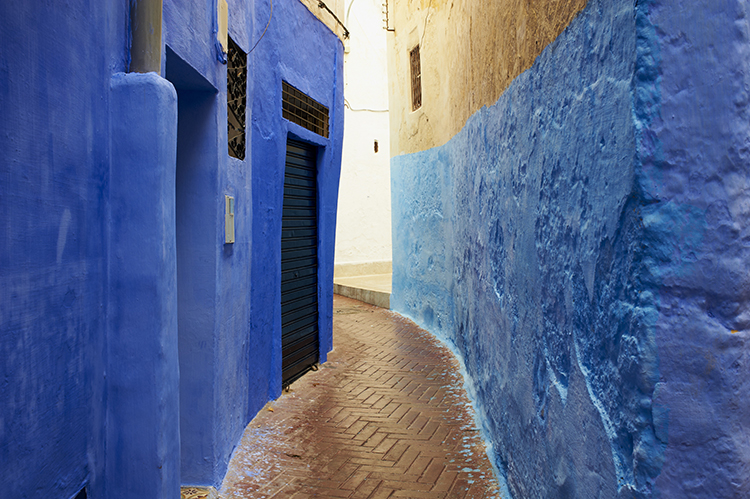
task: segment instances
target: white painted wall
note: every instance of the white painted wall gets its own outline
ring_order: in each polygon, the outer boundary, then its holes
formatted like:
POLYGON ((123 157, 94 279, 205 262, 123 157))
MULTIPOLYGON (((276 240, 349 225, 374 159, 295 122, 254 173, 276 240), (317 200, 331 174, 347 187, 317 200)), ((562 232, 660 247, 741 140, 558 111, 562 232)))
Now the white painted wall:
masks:
POLYGON ((390 144, 388 105, 388 89, 386 32, 384 28, 381 0, 346 0, 345 24, 350 32, 344 63, 346 108, 337 222, 335 260, 336 265, 391 261, 390 144), (374 152, 374 140, 379 142, 379 153, 374 152))

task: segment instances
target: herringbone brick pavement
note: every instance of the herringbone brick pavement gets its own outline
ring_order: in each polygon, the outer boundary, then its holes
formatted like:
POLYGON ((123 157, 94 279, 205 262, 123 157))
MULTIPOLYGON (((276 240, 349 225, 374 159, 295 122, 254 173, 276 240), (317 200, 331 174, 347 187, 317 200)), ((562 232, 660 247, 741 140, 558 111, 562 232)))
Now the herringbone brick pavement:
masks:
POLYGON ((290 392, 270 403, 249 425, 233 457, 220 494, 222 498, 429 498, 490 498, 501 497, 463 388, 458 362, 446 348, 410 321, 388 311, 340 296, 334 296, 334 350, 317 372, 309 373, 292 385, 290 392))

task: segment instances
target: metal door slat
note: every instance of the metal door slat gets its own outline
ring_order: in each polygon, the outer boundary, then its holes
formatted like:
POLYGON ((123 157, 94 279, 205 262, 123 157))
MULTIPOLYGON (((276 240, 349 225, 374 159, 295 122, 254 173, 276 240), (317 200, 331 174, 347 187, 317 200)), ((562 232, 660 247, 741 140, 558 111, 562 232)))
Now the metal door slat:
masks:
POLYGON ((298 248, 315 248, 317 245, 317 238, 311 238, 307 237, 305 238, 290 238, 285 240, 282 246, 282 250, 286 250, 298 248))
POLYGON ((316 248, 303 248, 301 249, 294 249, 282 251, 282 258, 291 259, 308 258, 313 262, 316 256, 316 248))
MULTIPOLYGON (((282 273, 296 271, 304 269, 311 267, 309 264, 309 258, 302 259, 285 261, 282 260, 282 273)), ((317 264, 311 266, 316 268, 317 272, 317 264)))
POLYGON ((283 300, 290 300, 295 298, 290 294, 303 290, 307 293, 310 293, 310 289, 315 283, 315 276, 307 276, 309 277, 297 279, 287 282, 282 282, 281 291, 283 300))
POLYGON ((303 375, 310 370, 310 366, 316 364, 318 357, 318 353, 319 352, 315 351, 305 358, 301 359, 295 363, 290 363, 285 371, 289 379, 293 380, 297 379, 303 375))
POLYGON ((289 300, 289 302, 282 304, 282 316, 283 320, 290 320, 289 318, 297 314, 306 314, 317 311, 317 292, 316 292, 309 295, 289 300))
POLYGON ((287 140, 287 149, 282 217, 281 254, 281 313, 282 355, 282 384, 287 385, 309 370, 319 360, 317 281, 318 263, 317 246, 318 242, 317 223, 317 170, 316 163, 317 151, 315 147, 297 141, 287 140))
POLYGON ((295 286, 295 282, 305 281, 309 278, 314 280, 308 285, 312 286, 313 282, 317 282, 317 268, 314 266, 306 266, 286 271, 282 271, 282 287, 286 287, 290 289, 295 286))
POLYGON ((313 354, 318 354, 316 345, 308 343, 306 339, 302 340, 297 342, 290 347, 290 351, 287 356, 288 362, 291 364, 293 364, 300 360, 304 358, 309 358, 313 354))
POLYGON ((307 237, 317 238, 317 231, 315 227, 296 227, 282 230, 282 239, 294 239, 298 238, 307 237))
POLYGON ((317 335, 316 321, 305 320, 307 321, 300 321, 299 326, 295 329, 290 329, 284 332, 283 337, 284 346, 285 345, 289 346, 303 338, 308 338, 308 340, 314 340, 312 337, 317 335))
POLYGON ((309 219, 288 217, 283 219, 283 223, 282 232, 289 230, 304 229, 316 229, 315 224, 315 220, 313 219, 307 220, 309 219))
MULTIPOLYGON (((315 299, 317 294, 311 290, 310 286, 305 286, 299 288, 282 293, 282 300, 288 303, 296 305, 297 302, 303 300, 308 300, 311 298, 315 299)), ((283 307, 282 312, 283 314, 283 307)))

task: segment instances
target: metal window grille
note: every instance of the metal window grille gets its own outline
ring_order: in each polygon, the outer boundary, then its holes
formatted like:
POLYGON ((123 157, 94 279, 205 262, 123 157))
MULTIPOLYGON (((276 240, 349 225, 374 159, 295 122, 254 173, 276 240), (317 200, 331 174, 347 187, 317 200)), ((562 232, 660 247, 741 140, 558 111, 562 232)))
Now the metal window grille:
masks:
POLYGON ((329 112, 328 108, 319 103, 286 82, 282 80, 282 117, 326 138, 329 136, 329 112))
POLYGON ((228 144, 229 155, 241 160, 245 160, 246 140, 246 124, 247 54, 229 37, 228 39, 227 68, 228 144))
POLYGON ((411 82, 412 98, 412 111, 416 110, 421 107, 422 103, 421 80, 421 70, 419 44, 410 51, 411 82))

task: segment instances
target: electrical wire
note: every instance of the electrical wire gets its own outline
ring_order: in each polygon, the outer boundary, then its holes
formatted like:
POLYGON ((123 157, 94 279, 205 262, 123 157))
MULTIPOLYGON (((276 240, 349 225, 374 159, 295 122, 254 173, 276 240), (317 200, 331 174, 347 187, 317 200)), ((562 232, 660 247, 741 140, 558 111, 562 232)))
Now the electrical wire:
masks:
POLYGON ((346 24, 349 25, 349 17, 352 6, 355 0, 351 0, 349 4, 349 6, 346 12, 345 21, 346 24))
POLYGON ((344 99, 345 107, 349 108, 350 111, 357 112, 365 112, 384 113, 388 113, 390 109, 358 109, 352 108, 351 104, 349 103, 347 99, 344 99))
POLYGON ((261 36, 260 37, 253 46, 248 53, 248 55, 255 49, 262 39, 266 33, 267 30, 270 25, 273 14, 273 0, 269 0, 270 2, 270 10, 269 19, 267 24, 261 36))
POLYGON ((322 8, 329 12, 331 15, 344 30, 344 35, 343 33, 344 38, 349 38, 350 33, 344 24, 338 18, 334 12, 328 7, 324 1, 319 0, 318 5, 319 8, 322 8))

